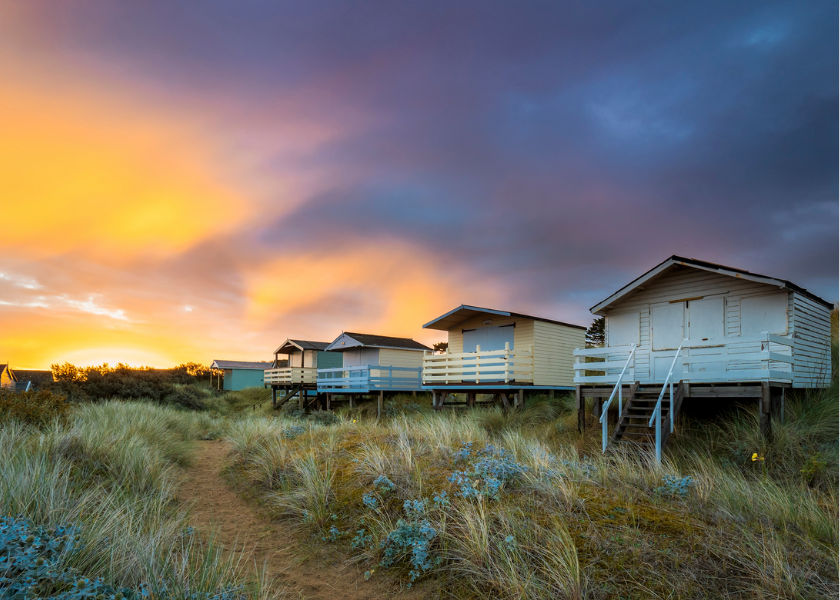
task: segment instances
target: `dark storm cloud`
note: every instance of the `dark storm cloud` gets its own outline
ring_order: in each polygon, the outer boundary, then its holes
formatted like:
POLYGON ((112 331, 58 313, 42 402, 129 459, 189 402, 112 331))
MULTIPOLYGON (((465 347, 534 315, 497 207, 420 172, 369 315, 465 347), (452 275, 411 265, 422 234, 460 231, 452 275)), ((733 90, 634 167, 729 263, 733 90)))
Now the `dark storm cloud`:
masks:
POLYGON ((331 185, 255 235, 266 254, 295 240, 318 239, 327 247, 351 247, 357 239, 406 240, 443 252, 481 272, 515 283, 535 303, 565 300, 583 308, 671 254, 690 255, 794 280, 831 300, 837 300, 838 244, 837 213, 837 4, 768 2, 640 3, 476 2, 406 3, 201 3, 148 2, 134 5, 72 5, 48 32, 58 43, 107 49, 119 57, 120 69, 181 89, 222 98, 242 111, 263 110, 298 93, 309 118, 333 119, 336 114, 365 115, 364 125, 299 159, 306 168, 331 172, 331 185))

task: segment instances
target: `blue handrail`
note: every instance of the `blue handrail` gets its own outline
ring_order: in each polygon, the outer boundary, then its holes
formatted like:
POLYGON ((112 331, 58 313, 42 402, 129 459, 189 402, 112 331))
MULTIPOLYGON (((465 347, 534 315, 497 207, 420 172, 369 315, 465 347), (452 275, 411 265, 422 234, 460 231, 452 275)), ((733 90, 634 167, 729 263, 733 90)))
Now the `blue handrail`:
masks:
POLYGON ((670 422, 670 434, 674 431, 673 381, 673 372, 677 360, 680 356, 684 345, 688 340, 683 338, 678 348, 673 360, 654 409, 654 412, 649 421, 648 427, 653 426, 655 418, 656 424, 656 458, 657 462, 661 462, 661 407, 664 394, 670 383, 670 408, 669 412, 670 422))
POLYGON ((632 343, 628 358, 618 378, 618 380, 607 402, 603 405, 599 422, 602 423, 602 452, 606 452, 608 432, 608 419, 606 419, 607 412, 614 396, 618 393, 619 411, 619 419, 621 418, 622 410, 622 385, 624 375, 629 366, 631 361, 634 357, 637 345, 632 343))

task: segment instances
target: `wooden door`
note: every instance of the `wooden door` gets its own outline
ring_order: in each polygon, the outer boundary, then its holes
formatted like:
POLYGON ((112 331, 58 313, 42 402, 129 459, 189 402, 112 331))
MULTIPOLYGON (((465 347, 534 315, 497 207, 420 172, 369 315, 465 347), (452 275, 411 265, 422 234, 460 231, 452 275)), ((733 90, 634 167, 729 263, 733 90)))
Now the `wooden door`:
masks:
MULTIPOLYGON (((725 338, 725 309, 723 296, 715 298, 706 298, 687 302, 688 337, 690 341, 701 342, 725 338)), ((726 359, 722 356, 721 361, 697 363, 691 367, 691 372, 718 373, 726 372, 726 359)), ((722 355, 725 349, 722 343, 720 346, 688 349, 689 356, 707 356, 722 355)))
MULTIPOLYGON (((651 306, 651 341, 652 345, 651 360, 653 364, 653 381, 664 381, 667 375, 677 349, 684 337, 685 331, 685 302, 680 302, 651 306)), ((681 369, 677 370, 681 373, 681 369)))

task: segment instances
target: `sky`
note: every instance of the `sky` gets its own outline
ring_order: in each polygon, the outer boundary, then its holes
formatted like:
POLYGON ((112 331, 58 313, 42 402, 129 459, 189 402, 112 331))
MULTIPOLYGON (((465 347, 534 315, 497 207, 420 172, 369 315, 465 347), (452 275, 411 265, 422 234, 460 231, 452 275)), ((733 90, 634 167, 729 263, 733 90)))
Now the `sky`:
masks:
POLYGON ((80 365, 123 362, 163 367, 187 361, 267 360, 286 338, 332 341, 341 331, 360 331, 436 342, 446 335, 421 326, 460 304, 472 304, 589 325, 591 306, 674 253, 794 281, 833 303, 838 299, 838 8, 833 2, 568 2, 232 1, 63 2, 0 0, 0 314, 0 360, 19 368, 44 368, 67 361, 80 365))

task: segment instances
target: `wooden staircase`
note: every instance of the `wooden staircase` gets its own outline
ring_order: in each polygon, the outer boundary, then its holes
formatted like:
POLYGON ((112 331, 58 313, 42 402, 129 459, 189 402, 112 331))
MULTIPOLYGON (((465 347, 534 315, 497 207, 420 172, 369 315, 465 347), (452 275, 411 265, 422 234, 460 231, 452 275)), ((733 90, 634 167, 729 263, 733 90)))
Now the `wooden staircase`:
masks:
POLYGON ((302 389, 303 385, 297 385, 290 389, 288 393, 281 399, 277 403, 274 407, 275 410, 278 410, 287 402, 293 397, 299 393, 303 393, 302 389))
MULTIPOLYGON (((632 444, 645 448, 654 448, 656 443, 655 432, 655 422, 653 428, 648 425, 655 409, 662 387, 655 385, 641 385, 637 382, 631 389, 631 394, 627 399, 611 439, 612 443, 627 444, 632 444)), ((664 448, 671 433, 670 422, 670 397, 667 389, 661 407, 661 422, 662 448, 664 448)), ((674 385, 674 419, 678 417, 685 392, 685 385, 681 381, 674 385)))

